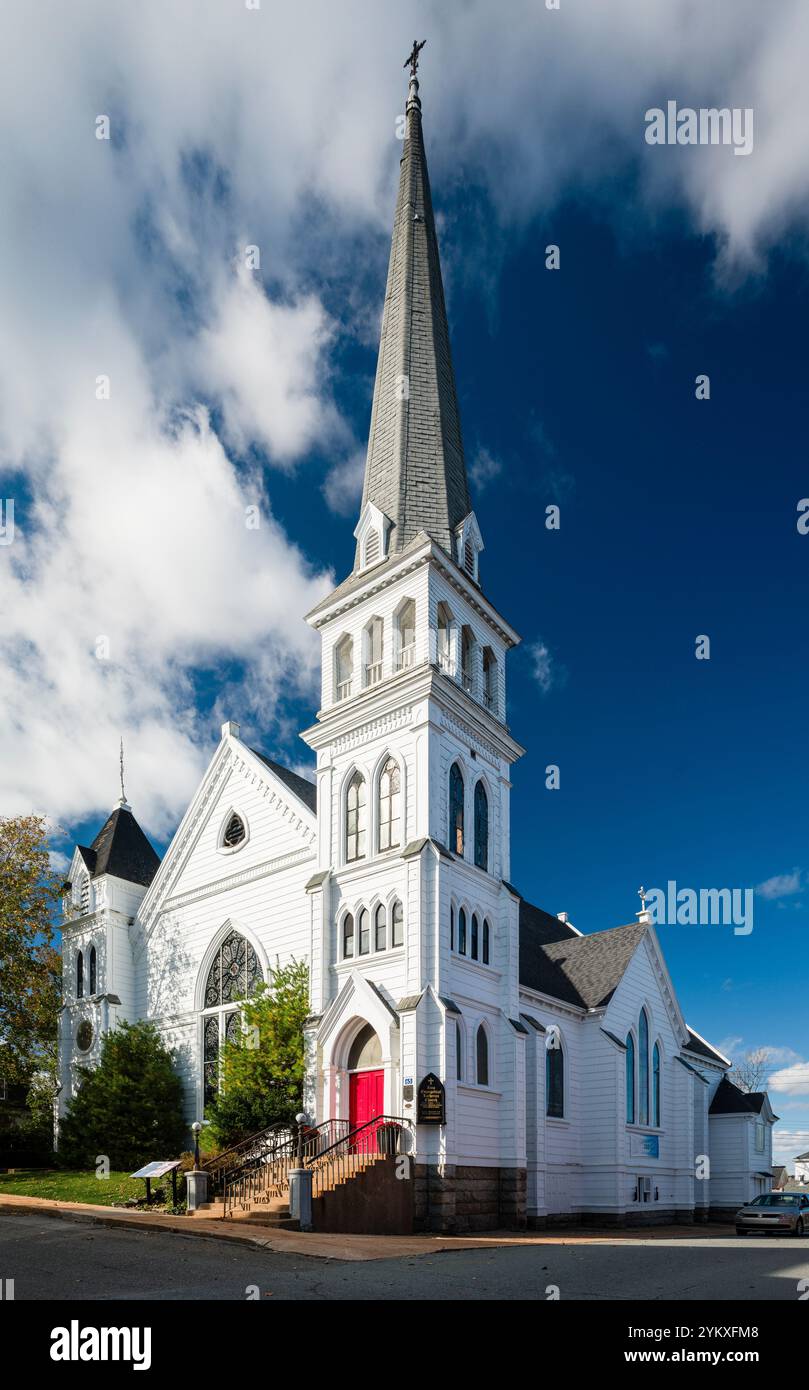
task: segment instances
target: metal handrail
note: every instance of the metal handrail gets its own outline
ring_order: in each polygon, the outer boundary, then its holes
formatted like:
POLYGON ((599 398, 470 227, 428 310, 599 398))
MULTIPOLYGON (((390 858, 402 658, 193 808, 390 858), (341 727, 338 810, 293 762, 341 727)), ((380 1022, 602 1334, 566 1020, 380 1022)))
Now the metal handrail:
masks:
POLYGON ((328 1140, 327 1147, 338 1141, 333 1138, 339 1126, 348 1125, 348 1121, 330 1120, 299 1133, 290 1131, 288 1139, 273 1150, 269 1156, 256 1155, 225 1176, 223 1200, 225 1217, 237 1205, 246 1211, 255 1203, 268 1202, 272 1196, 281 1196, 288 1185, 288 1170, 299 1162, 315 1157, 322 1149, 324 1139, 328 1140))
POLYGON ((311 1159, 306 1165, 312 1172, 312 1194, 314 1199, 329 1188, 349 1179, 381 1158, 410 1152, 414 1128, 411 1120, 401 1116, 381 1115, 357 1126, 311 1159), (378 1135, 382 1129, 388 1129, 384 1144, 380 1145, 378 1135))
POLYGON ((202 1163, 200 1167, 210 1175, 212 1190, 218 1190, 222 1179, 251 1161, 263 1161, 267 1154, 274 1152, 283 1136, 289 1139, 292 1135, 292 1127, 286 1122, 277 1122, 263 1130, 259 1131, 202 1163))

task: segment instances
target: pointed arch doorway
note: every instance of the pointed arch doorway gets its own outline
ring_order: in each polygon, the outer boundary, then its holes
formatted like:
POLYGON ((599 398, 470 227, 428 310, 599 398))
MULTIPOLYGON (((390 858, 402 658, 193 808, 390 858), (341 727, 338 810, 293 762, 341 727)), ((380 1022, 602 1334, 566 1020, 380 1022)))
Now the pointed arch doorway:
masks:
POLYGON ((382 1049, 380 1039, 371 1024, 365 1024, 354 1038, 348 1053, 347 1066, 349 1081, 349 1124, 352 1131, 361 1126, 367 1126, 357 1137, 355 1148, 362 1152, 375 1150, 377 1125, 372 1122, 381 1118, 384 1112, 384 1069, 382 1065, 382 1049))

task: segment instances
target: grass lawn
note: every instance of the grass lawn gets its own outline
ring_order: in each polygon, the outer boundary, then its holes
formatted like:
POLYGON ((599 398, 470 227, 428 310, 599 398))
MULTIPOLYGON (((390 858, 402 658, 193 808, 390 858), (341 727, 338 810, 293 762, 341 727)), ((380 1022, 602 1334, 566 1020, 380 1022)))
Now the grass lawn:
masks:
MULTIPOLYGON (((5 1193, 81 1203, 108 1205, 134 1197, 143 1200, 145 1196, 145 1184, 143 1180, 132 1180, 126 1172, 111 1172, 107 1179, 98 1179, 93 1171, 25 1170, 14 1173, 0 1173, 0 1193, 5 1193)), ((168 1192, 170 1201, 170 1178, 168 1178, 168 1192)))

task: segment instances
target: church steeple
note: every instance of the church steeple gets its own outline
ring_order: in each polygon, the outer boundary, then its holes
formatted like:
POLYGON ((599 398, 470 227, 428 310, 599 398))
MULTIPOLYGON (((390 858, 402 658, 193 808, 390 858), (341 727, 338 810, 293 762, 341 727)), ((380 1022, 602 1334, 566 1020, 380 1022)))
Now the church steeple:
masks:
MULTIPOLYGON (((421 105, 417 75, 418 45, 405 64, 411 68, 405 123, 405 134, 375 385, 363 492, 361 522, 374 507, 387 518, 387 554, 399 553, 420 532, 426 532, 452 555, 454 531, 471 511, 438 248, 422 129, 421 105)), ((355 568, 360 568, 362 538, 359 534, 355 568)))

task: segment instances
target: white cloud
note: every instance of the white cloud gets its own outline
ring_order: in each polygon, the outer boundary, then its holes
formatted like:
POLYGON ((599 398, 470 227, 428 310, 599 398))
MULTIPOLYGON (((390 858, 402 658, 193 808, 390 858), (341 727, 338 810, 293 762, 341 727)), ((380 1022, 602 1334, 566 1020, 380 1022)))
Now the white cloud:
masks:
POLYGON ((548 694, 553 687, 563 684, 566 678, 565 668, 561 667, 546 644, 542 639, 538 639, 526 649, 531 660, 533 677, 543 694, 548 694))
MULTIPOLYGON (((344 460, 354 444, 334 405, 335 366, 345 334, 365 340, 382 298, 365 294, 363 274, 384 260, 399 153, 394 124, 406 95, 401 63, 412 38, 410 19, 366 0, 251 9, 223 0, 152 0, 114 8, 100 0, 22 5, 5 7, 5 70, 0 90, 5 208, 0 228, 0 460, 3 494, 17 501, 17 539, 0 553, 5 656, 0 689, 6 719, 0 741, 3 810, 43 809, 61 821, 107 810, 115 796, 118 738, 126 736, 129 793, 146 826, 158 833, 171 827, 209 753, 213 730, 196 712, 200 676, 221 686, 214 713, 274 723, 279 692, 310 689, 318 652, 300 617, 329 581, 312 558, 273 519, 271 495, 249 462, 256 444, 286 473, 314 446, 344 460), (245 245, 260 246, 262 279, 239 272, 245 245), (112 379, 111 400, 96 401, 94 383, 101 372, 112 379), (95 139, 95 118, 111 117, 113 141, 95 139), (244 507, 258 503, 263 524, 247 531, 244 507), (93 654, 101 635, 111 642, 108 661, 93 654)), ((591 192, 638 160, 639 195, 633 225, 669 205, 684 207, 698 231, 715 235, 724 264, 753 264, 807 221, 809 117, 803 94, 809 11, 796 0, 768 9, 751 0, 725 0, 702 12, 686 0, 651 8, 642 0, 582 4, 551 13, 531 0, 513 0, 507 26, 490 0, 469 0, 462 12, 431 0, 420 7, 429 46, 424 56, 422 93, 434 186, 440 189, 458 171, 489 190, 502 228, 525 221, 563 194, 591 192), (672 95, 682 104, 753 104, 757 147, 748 160, 721 149, 650 149, 642 141, 644 110, 672 95)), ((333 468, 323 486, 330 506, 349 515, 360 477, 355 456, 333 468)), ((550 652, 540 640, 531 653, 540 690, 560 680, 550 652)))
POLYGON ((798 1154, 806 1152, 809 1148, 809 1128, 797 1129, 783 1129, 776 1125, 773 1131, 773 1161, 786 1166, 792 1171, 794 1160, 798 1154))
POLYGON ((776 900, 799 893, 803 890, 802 870, 796 868, 792 872, 774 876, 756 886, 756 892, 765 899, 776 900))
POLYGON ((366 456, 364 451, 358 451, 349 458, 333 466, 327 475, 322 488, 328 505, 332 511, 341 516, 358 517, 359 513, 363 486, 366 456))
POLYGON ((809 1062, 797 1061, 796 1062, 772 1073, 768 1080, 768 1090, 789 1094, 809 1097, 809 1062))
POLYGON ((485 487, 502 473, 502 463, 492 455, 487 448, 479 447, 468 468, 470 480, 474 488, 482 492, 485 487))

